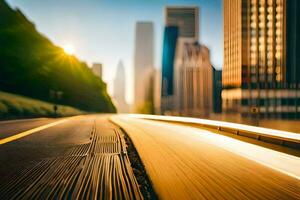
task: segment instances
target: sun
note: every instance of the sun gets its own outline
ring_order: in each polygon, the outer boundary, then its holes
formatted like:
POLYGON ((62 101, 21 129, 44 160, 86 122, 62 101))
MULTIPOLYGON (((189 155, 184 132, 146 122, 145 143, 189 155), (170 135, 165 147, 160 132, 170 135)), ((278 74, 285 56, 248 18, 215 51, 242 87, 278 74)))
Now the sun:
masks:
POLYGON ((75 50, 73 45, 71 44, 65 44, 63 47, 65 53, 69 55, 73 55, 75 50))

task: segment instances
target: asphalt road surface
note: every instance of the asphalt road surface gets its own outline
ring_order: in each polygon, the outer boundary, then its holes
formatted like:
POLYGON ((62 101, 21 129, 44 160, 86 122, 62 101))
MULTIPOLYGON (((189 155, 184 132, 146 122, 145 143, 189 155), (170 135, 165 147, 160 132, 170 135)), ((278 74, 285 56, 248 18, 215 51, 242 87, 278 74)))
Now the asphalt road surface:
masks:
POLYGON ((273 199, 300 199, 300 161, 299 157, 293 156, 248 143, 232 138, 217 134, 208 130, 190 127, 151 120, 136 119, 126 116, 116 116, 111 119, 123 128, 132 140, 145 166, 147 172, 160 199, 273 199))
POLYGON ((61 119, 45 119, 5 122, 0 123, 1 141, 5 144, 0 145, 0 199, 109 199, 143 199, 132 171, 127 154, 123 136, 119 128, 109 122, 106 115, 92 115, 90 116, 83 116, 61 119))
POLYGON ((212 131, 151 120, 136 119, 128 116, 90 115, 68 118, 56 119, 19 120, 7 122, 0 122, 0 199, 139 199, 143 198, 129 161, 126 150, 123 134, 118 126, 122 127, 130 137, 135 146, 158 197, 162 199, 281 199, 300 199, 300 158, 217 134, 212 131), (110 122, 109 118, 119 126, 110 122))

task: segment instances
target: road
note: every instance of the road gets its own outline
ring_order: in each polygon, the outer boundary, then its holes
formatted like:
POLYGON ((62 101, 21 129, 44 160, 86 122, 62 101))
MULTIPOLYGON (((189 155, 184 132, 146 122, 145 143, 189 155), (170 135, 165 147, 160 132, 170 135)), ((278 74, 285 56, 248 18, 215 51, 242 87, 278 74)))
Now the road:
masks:
POLYGON ((137 119, 125 116, 118 116, 112 118, 114 122, 119 124, 127 133, 132 140, 143 162, 159 198, 164 199, 300 199, 300 158, 251 144, 218 134, 208 130, 161 122, 150 120, 137 119))
POLYGON ((45 119, 3 122, 0 123, 0 131, 3 141, 7 142, 0 146, 0 199, 54 199, 52 198, 64 199, 141 199, 142 197, 127 156, 124 139, 119 128, 107 121, 106 115, 91 115, 60 119, 45 119))
POLYGON ((146 171, 159 199, 300 199, 300 158, 217 134, 210 130, 151 120, 136 119, 126 115, 86 115, 68 118, 56 119, 19 120, 7 122, 0 122, 0 199, 45 199, 49 198, 68 199, 143 199, 140 188, 126 152, 126 144, 120 126, 124 129, 131 139, 145 167, 146 171))

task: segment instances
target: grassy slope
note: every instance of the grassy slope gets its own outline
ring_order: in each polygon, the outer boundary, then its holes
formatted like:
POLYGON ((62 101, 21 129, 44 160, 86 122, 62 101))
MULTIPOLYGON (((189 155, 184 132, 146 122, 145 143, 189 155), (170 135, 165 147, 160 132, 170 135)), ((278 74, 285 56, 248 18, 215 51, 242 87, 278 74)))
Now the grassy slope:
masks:
MULTIPOLYGON (((53 105, 53 104, 38 100, 33 99, 26 97, 12 94, 0 91, 0 119, 14 118, 18 118, 41 117, 50 117, 54 116, 53 105)), ((59 105, 58 108, 58 116, 69 116, 74 115, 83 114, 83 112, 79 110, 69 106, 59 105)))
POLYGON ((69 56, 64 53, 63 49, 54 45, 51 41, 37 31, 34 24, 27 19, 20 10, 10 8, 4 0, 0 0, 0 90, 11 93, 18 94, 49 102, 53 101, 49 96, 49 90, 55 90, 62 91, 63 95, 59 102, 65 105, 69 105, 86 111, 105 112, 115 112, 116 110, 107 92, 106 84, 99 78, 94 75, 85 63, 79 60, 74 56, 69 56))

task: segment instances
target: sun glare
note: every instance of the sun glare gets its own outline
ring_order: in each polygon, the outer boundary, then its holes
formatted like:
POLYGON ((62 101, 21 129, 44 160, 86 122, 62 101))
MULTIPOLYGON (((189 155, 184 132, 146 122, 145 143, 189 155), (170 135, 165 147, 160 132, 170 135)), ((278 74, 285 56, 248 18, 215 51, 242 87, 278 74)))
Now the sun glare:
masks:
POLYGON ((64 52, 69 55, 73 55, 73 54, 75 50, 73 45, 71 44, 67 44, 63 46, 64 52))

